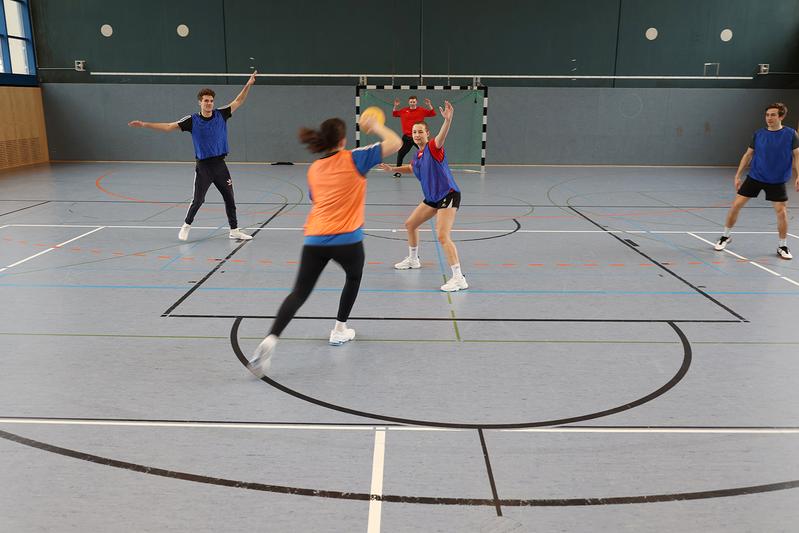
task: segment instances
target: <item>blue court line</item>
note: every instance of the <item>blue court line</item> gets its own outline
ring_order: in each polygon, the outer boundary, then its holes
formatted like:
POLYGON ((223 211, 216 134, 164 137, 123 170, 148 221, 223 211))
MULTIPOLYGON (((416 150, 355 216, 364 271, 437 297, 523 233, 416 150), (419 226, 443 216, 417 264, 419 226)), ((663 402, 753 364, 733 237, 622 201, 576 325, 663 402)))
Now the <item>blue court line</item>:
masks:
MULTIPOLYGON (((470 290, 468 294, 543 295, 689 295, 694 296, 698 294, 694 291, 651 291, 599 290, 470 290)), ((0 287, 19 288, 54 288, 77 289, 101 289, 186 290, 186 285, 116 285, 94 284, 52 284, 0 283, 0 287)), ((201 287, 197 291, 250 292, 290 292, 290 287, 201 287)), ((784 295, 799 296, 799 290, 795 291, 709 291, 708 294, 741 295, 784 295)), ((375 289, 361 288, 359 292, 364 293, 427 293, 442 294, 439 289, 375 289)), ((340 293, 340 287, 330 288, 315 288, 314 291, 340 293)))

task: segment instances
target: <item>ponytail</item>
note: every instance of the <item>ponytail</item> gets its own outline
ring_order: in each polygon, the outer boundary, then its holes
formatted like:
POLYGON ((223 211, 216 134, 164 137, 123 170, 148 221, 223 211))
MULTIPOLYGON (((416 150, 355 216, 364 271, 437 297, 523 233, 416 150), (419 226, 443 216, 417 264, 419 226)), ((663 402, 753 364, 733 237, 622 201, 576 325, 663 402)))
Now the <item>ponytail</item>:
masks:
POLYGON ((318 130, 307 128, 301 128, 299 132, 299 139, 301 143, 305 144, 312 153, 317 153, 329 151, 337 147, 339 143, 346 135, 346 125, 341 119, 337 118, 326 119, 320 126, 318 130))

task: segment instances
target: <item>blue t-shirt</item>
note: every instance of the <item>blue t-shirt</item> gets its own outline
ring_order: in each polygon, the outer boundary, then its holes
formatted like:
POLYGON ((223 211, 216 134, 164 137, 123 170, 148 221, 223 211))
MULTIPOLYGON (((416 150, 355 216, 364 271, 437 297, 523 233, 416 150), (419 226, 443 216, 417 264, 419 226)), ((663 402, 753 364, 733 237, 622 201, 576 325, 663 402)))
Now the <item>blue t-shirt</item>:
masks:
POLYGON ((178 122, 180 129, 191 133, 196 159, 201 160, 218 157, 223 157, 229 153, 226 122, 232 114, 230 106, 212 110, 211 117, 205 119, 199 112, 185 117, 178 122))
POLYGON ((411 163, 414 174, 420 180, 425 200, 432 203, 436 203, 443 199, 451 191, 460 191, 449 168, 447 159, 443 148, 436 147, 435 139, 430 139, 426 146, 416 154, 411 163))
MULTIPOLYGON (((375 143, 371 145, 351 150, 353 161, 359 174, 365 177, 368 171, 382 162, 382 147, 380 143, 375 143)), ((352 244, 363 241, 363 231, 361 227, 354 231, 346 233, 331 235, 321 235, 305 236, 304 245, 323 246, 330 246, 352 244)))
POLYGON ((763 183, 776 184, 784 183, 790 180, 792 171, 793 150, 799 147, 799 137, 794 129, 784 126, 779 130, 769 130, 763 127, 755 132, 749 147, 754 150, 754 155, 750 165, 749 176, 763 183))

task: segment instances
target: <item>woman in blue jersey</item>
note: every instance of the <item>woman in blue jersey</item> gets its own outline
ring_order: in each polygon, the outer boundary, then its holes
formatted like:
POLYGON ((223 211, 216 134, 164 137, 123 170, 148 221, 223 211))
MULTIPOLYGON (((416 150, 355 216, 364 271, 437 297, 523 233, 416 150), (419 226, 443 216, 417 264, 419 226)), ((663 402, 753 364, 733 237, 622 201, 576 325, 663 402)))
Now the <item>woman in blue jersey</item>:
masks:
POLYGON ((405 222, 408 237, 409 255, 402 261, 396 264, 395 268, 401 270, 421 268, 421 262, 418 255, 419 237, 419 227, 435 216, 438 241, 443 249, 452 271, 452 277, 439 289, 449 292, 467 289, 468 285, 461 269, 457 249, 451 237, 451 232, 461 200, 460 191, 451 173, 443 147, 451 125, 454 110, 449 101, 445 101, 444 108, 438 107, 444 121, 437 135, 431 140, 429 128, 425 122, 419 122, 412 127, 412 138, 420 149, 410 164, 396 167, 383 164, 380 168, 389 172, 414 173, 421 183, 424 199, 414 210, 405 222))

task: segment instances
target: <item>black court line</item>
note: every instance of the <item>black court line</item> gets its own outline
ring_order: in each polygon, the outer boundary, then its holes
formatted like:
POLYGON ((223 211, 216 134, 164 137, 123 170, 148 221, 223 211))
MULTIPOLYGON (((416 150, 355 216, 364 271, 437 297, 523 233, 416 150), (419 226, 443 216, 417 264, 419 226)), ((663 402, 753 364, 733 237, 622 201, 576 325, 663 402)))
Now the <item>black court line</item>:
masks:
POLYGON ((3 213, 0 214, 0 216, 3 216, 19 212, 28 209, 32 208, 49 203, 51 201, 47 200, 49 201, 42 201, 39 203, 11 211, 3 213))
MULTIPOLYGON (((381 420, 415 426, 468 429, 516 429, 555 426, 600 418, 635 408, 651 401, 664 394, 677 385, 686 375, 690 367, 692 359, 692 348, 687 338, 675 323, 668 323, 680 339, 683 349, 683 356, 680 368, 670 380, 656 390, 642 397, 628 403, 615 407, 582 415, 558 419, 515 423, 469 423, 423 420, 391 416, 354 409, 324 401, 307 395, 290 388, 265 375, 259 379, 281 391, 297 398, 321 407, 368 419, 381 420)), ((238 342, 238 330, 242 319, 238 318, 234 321, 230 334, 231 347, 239 362, 249 371, 249 361, 242 351, 238 342)))
POLYGON ((218 478, 165 469, 117 460, 49 444, 12 433, 0 430, 0 438, 47 452, 97 464, 161 477, 247 490, 344 500, 367 501, 374 500, 393 503, 428 504, 435 505, 537 507, 597 506, 602 505, 637 504, 706 499, 737 496, 791 489, 799 487, 799 480, 707 491, 599 498, 542 499, 509 499, 505 500, 391 495, 374 495, 366 493, 312 489, 250 482, 222 478, 218 478))
POLYGON ((642 251, 633 246, 622 238, 611 232, 606 228, 571 206, 568 208, 583 218, 629 248, 650 261, 656 266, 667 272, 672 276, 691 288, 743 322, 749 322, 744 317, 734 311, 730 308, 686 280, 642 251))
MULTIPOLYGON (((730 323, 739 324, 741 320, 725 319, 591 319, 569 318, 465 318, 457 317, 458 322, 555 322, 578 323, 664 323, 668 324, 677 323, 730 323)), ((170 318, 237 319, 275 319, 277 315, 215 315, 193 314, 169 314, 170 318)), ((444 317, 371 317, 351 316, 348 320, 379 321, 437 321, 452 322, 452 316, 444 317)), ((328 316, 296 316, 291 320, 326 320, 335 319, 334 315, 328 316)))
MULTIPOLYGON (((199 282, 195 283, 192 287, 161 315, 161 317, 166 317, 195 291, 217 271, 250 240, 246 240, 241 243, 235 248, 221 261, 216 264, 214 268, 205 275, 199 282)), ((253 232, 251 236, 255 237, 259 232, 263 228, 283 211, 289 204, 284 203, 280 209, 279 209, 253 232)))
POLYGON ((495 501, 495 508, 498 516, 503 516, 502 513, 501 505, 498 494, 488 452, 487 447, 482 429, 477 429, 486 465, 487 473, 494 501, 495 501))

